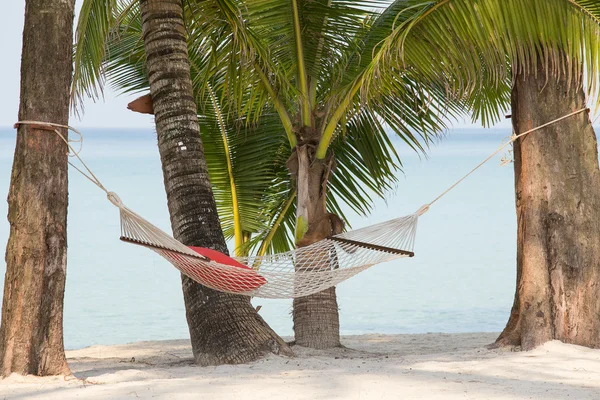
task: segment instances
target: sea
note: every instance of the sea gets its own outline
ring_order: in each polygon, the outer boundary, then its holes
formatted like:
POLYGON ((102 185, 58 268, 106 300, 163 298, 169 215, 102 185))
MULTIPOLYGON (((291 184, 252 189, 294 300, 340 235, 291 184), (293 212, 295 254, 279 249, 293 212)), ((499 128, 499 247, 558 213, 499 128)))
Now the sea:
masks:
MULTIPOLYGON (((512 156, 507 152, 495 157, 435 204, 419 219, 414 258, 405 258, 372 267, 338 286, 341 332, 346 335, 379 333, 388 334, 442 332, 500 332, 508 318, 515 290, 516 272, 516 220, 512 163, 501 167, 501 158, 512 156)), ((152 251, 120 242, 119 213, 101 191, 71 168, 69 177, 68 260, 64 315, 65 348, 74 349, 99 344, 116 344, 140 341, 188 338, 179 272, 152 251)), ((426 156, 416 154, 397 138, 392 140, 403 163, 396 187, 383 199, 376 200, 369 216, 349 214, 352 227, 357 228, 415 212, 422 205, 432 200, 495 150, 510 134, 510 129, 454 129, 447 132, 442 139, 431 145, 426 156)), ((118 193, 126 205, 164 230, 171 231, 155 132, 151 129, 84 128, 82 157, 107 188, 118 193)), ((8 192, 14 148, 15 130, 0 127, 0 247, 5 247, 9 232, 6 197, 8 192)), ((291 300, 269 300, 254 298, 253 304, 262 306, 260 313, 275 331, 284 336, 292 335, 291 300)), ((0 271, 4 275, 6 263, 2 259, 0 271)))

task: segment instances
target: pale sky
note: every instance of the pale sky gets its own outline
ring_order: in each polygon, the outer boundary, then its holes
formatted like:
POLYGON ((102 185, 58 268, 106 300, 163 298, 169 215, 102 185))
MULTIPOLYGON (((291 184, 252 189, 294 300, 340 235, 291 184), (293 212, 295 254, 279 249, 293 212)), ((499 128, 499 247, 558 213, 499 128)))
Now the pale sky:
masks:
MULTIPOLYGON (((0 126, 12 126, 17 119, 19 100, 19 88, 20 62, 25 0, 5 0, 2 6, 2 21, 0 25, 0 54, 4 55, 0 66, 0 126)), ((151 116, 135 113, 126 109, 127 104, 138 96, 119 95, 106 88, 104 98, 94 102, 90 100, 85 102, 85 111, 80 120, 75 116, 71 116, 69 124, 76 127, 143 127, 153 128, 153 120, 151 116)), ((454 127, 479 127, 466 122, 454 123, 454 127)), ((498 127, 510 127, 509 121, 503 121, 498 127)), ((77 0, 76 10, 80 7, 82 0, 77 0)))
MULTIPOLYGON (((20 63, 25 4, 24 0, 8 0, 3 2, 0 29, 0 54, 4 55, 0 68, 0 126, 12 126, 16 120, 18 115, 20 63)), ((75 116, 71 116, 70 125, 77 127, 153 127, 153 120, 151 116, 135 113, 126 109, 126 105, 140 95, 127 96, 123 95, 117 95, 106 88, 104 100, 100 99, 95 104, 92 100, 85 101, 85 112, 80 121, 75 116)), ((77 0, 76 10, 80 8, 82 0, 77 0)))

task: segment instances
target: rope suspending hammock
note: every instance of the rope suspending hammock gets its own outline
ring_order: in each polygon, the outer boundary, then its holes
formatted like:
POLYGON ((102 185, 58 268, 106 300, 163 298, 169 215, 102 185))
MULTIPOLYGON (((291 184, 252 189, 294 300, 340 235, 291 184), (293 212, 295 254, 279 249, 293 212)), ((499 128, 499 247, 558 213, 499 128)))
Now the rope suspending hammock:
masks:
POLYGON ((418 219, 433 204, 518 138, 587 110, 586 107, 518 135, 514 135, 493 153, 432 201, 424 205, 413 214, 326 238, 311 245, 287 252, 270 255, 232 258, 213 250, 184 245, 125 206, 116 193, 108 191, 83 161, 71 145, 71 141, 60 133, 58 128, 70 129, 79 135, 81 144, 82 134, 71 126, 35 121, 21 121, 15 124, 33 125, 37 129, 53 131, 65 141, 73 157, 77 158, 84 169, 68 163, 106 193, 108 200, 120 210, 121 241, 149 248, 164 257, 182 273, 201 284, 219 291, 264 298, 296 298, 316 293, 341 282, 376 264, 403 257, 414 257, 413 252, 418 219))

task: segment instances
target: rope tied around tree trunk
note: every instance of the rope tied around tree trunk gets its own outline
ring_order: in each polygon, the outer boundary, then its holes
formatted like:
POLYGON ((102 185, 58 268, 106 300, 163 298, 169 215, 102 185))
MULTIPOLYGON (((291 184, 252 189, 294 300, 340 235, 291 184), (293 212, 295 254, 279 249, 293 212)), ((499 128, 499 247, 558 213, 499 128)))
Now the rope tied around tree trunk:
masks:
POLYGON ((28 125, 35 129, 39 129, 54 132, 65 142, 69 149, 68 156, 71 157, 76 157, 87 172, 87 173, 68 160, 68 164, 74 168, 82 175, 106 193, 108 200, 114 205, 120 208, 124 206, 118 195, 114 192, 108 191, 97 177, 79 155, 83 148, 83 134, 78 130, 72 126, 47 122, 28 120, 23 120, 14 124, 14 128, 18 129, 19 125, 28 125), (72 140, 68 138, 68 133, 66 137, 57 129, 62 128, 73 131, 75 133, 79 136, 79 140, 72 140), (79 149, 76 151, 70 143, 79 143, 79 149))
MULTIPOLYGON (((556 123, 585 111, 590 111, 587 107, 568 114, 544 124, 519 134, 513 134, 507 142, 503 144, 495 151, 475 167, 430 202, 424 205, 416 212, 419 216, 422 215, 429 210, 430 206, 439 200, 457 186, 468 177, 508 146, 520 138, 531 133, 556 123)), ((504 159, 503 161, 504 165, 506 163, 504 159)))

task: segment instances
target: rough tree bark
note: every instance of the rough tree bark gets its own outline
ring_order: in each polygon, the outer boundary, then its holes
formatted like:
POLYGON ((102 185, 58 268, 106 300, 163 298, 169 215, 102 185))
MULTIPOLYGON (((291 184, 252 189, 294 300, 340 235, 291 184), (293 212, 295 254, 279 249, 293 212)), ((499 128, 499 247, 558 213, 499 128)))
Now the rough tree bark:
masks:
MULTIPOLYGON (((288 167, 297 184, 297 243, 298 247, 306 246, 332 235, 343 232, 343 222, 335 215, 327 212, 326 205, 327 183, 333 167, 333 155, 323 161, 315 158, 316 141, 297 145, 288 163, 288 167)), ((313 295, 297 298, 293 302, 293 316, 295 339, 295 343, 302 346, 320 349, 340 346, 339 321, 339 313, 335 286, 313 295)), ((323 254, 323 268, 335 268, 334 264, 329 266, 329 254, 323 254)))
MULTIPOLYGON (((518 227, 517 260, 517 285, 514 304, 506 327, 495 343, 502 346, 520 346, 526 351, 552 339, 595 348, 600 347, 600 180, 596 137, 587 113, 583 112, 519 139, 514 145, 516 203, 518 227)), ((586 103, 583 89, 566 78, 546 78, 546 73, 540 65, 536 74, 519 74, 512 92, 512 117, 515 132, 522 132, 583 108, 586 103)))
MULTIPOLYGON (((66 259, 67 243, 66 232, 68 193, 66 145, 55 133, 25 125, 19 125, 8 199, 10 232, 6 253, 6 271, 0 331, 0 359, 3 377, 13 373, 43 375, 71 374, 64 355, 63 335, 63 304, 66 273, 66 259)), ((19 119, 68 124, 69 100, 72 71, 72 38, 75 0, 26 0, 21 67, 21 92, 19 119)))
MULTIPOLYGON (((146 52, 148 73, 166 192, 174 237, 186 244, 212 248, 222 252, 228 252, 220 225, 203 151, 193 94, 181 0, 141 0, 144 43, 146 52)), ((187 318, 194 356, 198 364, 205 365, 228 363, 242 363, 254 360, 269 352, 288 355, 292 354, 287 344, 272 331, 252 306, 249 297, 222 293, 207 288, 182 275, 182 282, 187 318)))

